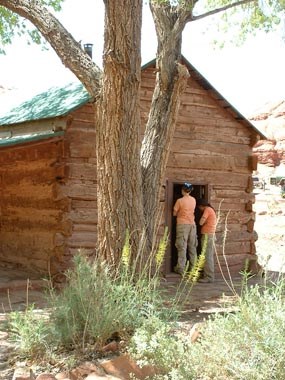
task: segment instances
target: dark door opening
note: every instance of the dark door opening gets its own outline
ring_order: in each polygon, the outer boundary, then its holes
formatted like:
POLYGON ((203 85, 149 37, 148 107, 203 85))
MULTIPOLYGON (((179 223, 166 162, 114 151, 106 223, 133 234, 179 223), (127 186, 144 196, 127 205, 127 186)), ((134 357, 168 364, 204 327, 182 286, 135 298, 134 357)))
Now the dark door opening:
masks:
MULTIPOLYGON (((170 245, 167 269, 168 273, 174 271, 174 268, 177 263, 177 250, 175 246, 176 234, 176 219, 173 215, 173 208, 176 200, 182 196, 181 190, 183 183, 172 183, 168 185, 171 186, 169 197, 168 206, 168 218, 170 237, 170 245)), ((196 199, 203 198, 208 199, 208 185, 194 184, 193 185, 194 188, 190 195, 196 199)), ((200 232, 201 228, 198 223, 201 216, 200 210, 196 207, 195 214, 195 221, 197 226, 198 244, 197 250, 198 256, 201 252, 201 236, 200 232)))

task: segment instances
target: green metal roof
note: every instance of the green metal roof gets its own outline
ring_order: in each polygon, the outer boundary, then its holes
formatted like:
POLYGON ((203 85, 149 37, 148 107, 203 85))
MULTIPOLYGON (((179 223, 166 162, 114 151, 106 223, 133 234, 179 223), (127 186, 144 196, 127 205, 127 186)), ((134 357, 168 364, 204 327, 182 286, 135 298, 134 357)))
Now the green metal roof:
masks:
POLYGON ((11 146, 24 143, 35 142, 56 137, 62 136, 64 135, 64 131, 59 131, 57 132, 47 132, 34 134, 18 136, 7 138, 0 139, 0 148, 5 147, 11 146))
POLYGON ((42 119, 52 118, 64 115, 84 104, 90 100, 90 96, 81 83, 71 83, 63 87, 53 87, 46 91, 35 96, 31 99, 22 103, 18 106, 0 116, 0 126, 8 125, 42 119))

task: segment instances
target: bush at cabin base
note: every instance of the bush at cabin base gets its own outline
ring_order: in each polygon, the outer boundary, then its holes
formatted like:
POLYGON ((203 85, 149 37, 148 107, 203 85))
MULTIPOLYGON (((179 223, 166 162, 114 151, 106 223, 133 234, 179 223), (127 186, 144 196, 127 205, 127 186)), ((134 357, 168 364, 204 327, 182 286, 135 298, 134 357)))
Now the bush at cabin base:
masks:
POLYGON ((187 336, 169 334, 169 326, 165 335, 165 326, 156 325, 157 329, 155 333, 150 334, 150 329, 146 326, 137 330, 132 339, 130 349, 135 358, 145 364, 150 363, 161 368, 162 375, 156 375, 156 379, 205 380, 281 380, 285 378, 285 342, 284 338, 285 330, 285 282, 281 280, 275 285, 271 285, 264 288, 257 286, 251 289, 245 288, 245 292, 239 300, 237 305, 239 310, 235 313, 217 314, 203 325, 202 335, 198 342, 193 344, 187 336))
POLYGON ((45 346, 51 347, 55 353, 58 349, 86 351, 87 347, 93 350, 99 350, 112 339, 120 340, 127 342, 135 329, 142 325, 144 320, 156 317, 166 320, 176 315, 173 308, 169 310, 164 304, 164 298, 160 289, 159 265, 162 261, 166 245, 162 240, 155 258, 157 262, 154 273, 151 259, 138 272, 139 259, 131 264, 129 258, 130 254, 128 244, 125 247, 120 264, 115 269, 97 257, 92 263, 81 253, 74 257, 74 268, 66 272, 66 283, 63 289, 59 292, 51 288, 46 296, 51 309, 48 322, 35 319, 30 307, 23 313, 16 312, 11 314, 9 318, 10 328, 14 339, 23 355, 34 356, 34 351, 41 356, 45 346))
MULTIPOLYGON (((285 376, 285 348, 284 337, 285 323, 284 282, 280 281, 276 286, 258 287, 248 289, 245 285, 242 296, 238 301, 235 309, 240 311, 222 314, 218 314, 203 324, 202 334, 200 339, 195 343, 191 343, 189 336, 180 331, 176 323, 163 318, 163 314, 158 309, 148 307, 139 314, 139 324, 133 324, 132 338, 129 347, 129 352, 139 363, 144 364, 150 363, 158 369, 160 374, 153 377, 159 379, 186 380, 242 380, 246 379, 255 380, 283 380, 285 376)), ((38 318, 35 317, 32 309, 23 316, 28 320, 16 320, 13 326, 15 334, 20 324, 27 332, 30 325, 37 334, 31 350, 22 351, 22 358, 28 357, 44 347, 54 348, 41 357, 47 363, 48 354, 56 363, 57 357, 56 349, 65 347, 65 351, 70 359, 70 365, 75 366, 82 354, 78 355, 77 349, 85 348, 85 352, 94 352, 95 343, 90 345, 91 340, 87 341, 87 332, 83 347, 83 336, 78 342, 74 339, 70 345, 65 342, 65 346, 58 340, 56 345, 54 338, 57 328, 62 328, 63 319, 59 319, 61 326, 54 326, 55 319, 52 315, 51 323, 53 335, 49 335, 43 326, 47 326, 42 319, 38 329, 37 324, 38 318), (42 327, 42 340, 38 338, 42 327)), ((82 299, 77 297, 74 287, 70 287, 70 291, 77 301, 82 299)), ((84 264, 81 273, 85 279, 88 271, 84 264)), ((79 286, 78 279, 73 284, 79 286)), ((82 284, 81 290, 87 291, 82 284)), ((159 298, 159 292, 155 295, 159 298)))

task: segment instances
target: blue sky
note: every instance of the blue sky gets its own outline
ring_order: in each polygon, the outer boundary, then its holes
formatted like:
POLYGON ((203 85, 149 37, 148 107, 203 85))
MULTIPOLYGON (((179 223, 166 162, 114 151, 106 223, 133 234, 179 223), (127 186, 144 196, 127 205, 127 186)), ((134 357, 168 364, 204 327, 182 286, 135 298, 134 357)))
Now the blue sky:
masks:
MULTIPOLYGON (((183 47, 182 51, 185 56, 231 104, 246 116, 251 114, 267 102, 274 102, 285 98, 285 77, 284 73, 285 59, 285 44, 277 34, 268 34, 260 33, 255 37, 250 37, 243 47, 226 47, 222 49, 214 49, 212 42, 212 37, 204 33, 208 19, 188 24, 183 35, 183 47)), ((61 61, 52 50, 44 51, 39 46, 27 45, 25 39, 16 39, 12 46, 8 47, 6 56, 0 56, 0 85, 18 89, 17 93, 20 99, 39 92, 56 85, 60 86, 76 79, 72 73, 62 65, 61 61)), ((73 35, 77 40, 94 44, 93 59, 100 65, 103 41, 103 30, 104 14, 103 1, 91 0, 66 0, 62 12, 57 16, 63 24, 73 35)), ((149 10, 145 7, 143 22, 142 63, 146 63, 155 57, 156 49, 156 38, 153 24, 149 10)), ((5 106, 2 102, 0 108, 9 107, 12 100, 11 96, 5 106)))

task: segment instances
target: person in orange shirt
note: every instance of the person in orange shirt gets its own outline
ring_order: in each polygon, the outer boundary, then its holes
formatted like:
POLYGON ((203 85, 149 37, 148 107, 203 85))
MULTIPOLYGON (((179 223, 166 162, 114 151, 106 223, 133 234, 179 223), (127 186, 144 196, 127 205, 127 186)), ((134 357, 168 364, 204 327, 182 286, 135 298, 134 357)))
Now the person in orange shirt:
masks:
POLYGON ((203 270, 205 276, 197 282, 206 283, 210 283, 214 281, 214 239, 216 228, 217 219, 216 217, 216 213, 212 206, 204 199, 200 199, 196 201, 198 207, 202 213, 199 223, 201 226, 201 240, 202 252, 205 251, 205 264, 203 270))
POLYGON ((178 253, 178 257, 177 264, 174 269, 174 272, 182 274, 186 268, 187 254, 187 247, 188 251, 190 263, 190 267, 189 269, 193 268, 197 259, 197 237, 196 226, 194 218, 194 213, 196 205, 196 200, 190 194, 193 189, 192 184, 188 183, 184 183, 182 187, 182 197, 177 200, 174 206, 173 215, 177 217, 176 226, 176 240, 175 244, 178 253))

